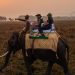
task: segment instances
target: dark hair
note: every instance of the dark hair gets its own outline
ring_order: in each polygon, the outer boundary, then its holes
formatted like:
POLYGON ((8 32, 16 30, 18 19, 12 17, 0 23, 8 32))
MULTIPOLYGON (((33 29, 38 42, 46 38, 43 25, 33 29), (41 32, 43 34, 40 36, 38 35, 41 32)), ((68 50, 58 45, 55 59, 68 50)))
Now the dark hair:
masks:
POLYGON ((38 16, 42 17, 41 14, 38 14, 34 16, 38 16))
POLYGON ((49 13, 47 14, 48 20, 49 25, 50 24, 54 23, 54 21, 51 13, 49 13))
POLYGON ((50 13, 48 13, 47 16, 50 17, 53 15, 50 13))
POLYGON ((29 17, 31 16, 27 15, 25 16, 25 20, 29 19, 29 17))

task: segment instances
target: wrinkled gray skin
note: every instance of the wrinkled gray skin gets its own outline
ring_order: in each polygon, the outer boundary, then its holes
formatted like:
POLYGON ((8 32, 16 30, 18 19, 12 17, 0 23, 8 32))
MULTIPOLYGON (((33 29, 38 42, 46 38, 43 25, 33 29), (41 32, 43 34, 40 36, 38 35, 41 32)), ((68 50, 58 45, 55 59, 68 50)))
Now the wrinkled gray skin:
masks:
POLYGON ((57 50, 57 53, 53 52, 52 50, 45 49, 41 50, 43 49, 35 49, 37 50, 32 49, 28 49, 26 50, 25 47, 25 35, 22 33, 21 33, 20 37, 18 32, 13 32, 13 33, 9 40, 8 41, 8 48, 7 46, 8 53, 5 58, 4 64, 3 65, 0 69, 1 72, 5 67, 7 67, 9 60, 10 57, 12 53, 14 54, 19 50, 21 49, 22 50, 22 54, 24 58, 25 64, 26 69, 27 67, 27 74, 30 75, 34 75, 34 70, 32 66, 32 64, 36 59, 40 59, 44 61, 47 61, 48 63, 47 72, 46 70, 46 75, 51 75, 51 72, 53 64, 56 63, 60 65, 63 69, 65 75, 69 75, 68 70, 68 55, 69 57, 68 53, 69 53, 68 49, 68 45, 60 38, 59 39, 57 50), (26 56, 26 52, 28 53, 28 56, 26 56), (66 52, 67 54, 67 59, 66 59, 65 55, 66 57, 66 52), (57 54, 58 58, 57 60, 56 54, 57 54))

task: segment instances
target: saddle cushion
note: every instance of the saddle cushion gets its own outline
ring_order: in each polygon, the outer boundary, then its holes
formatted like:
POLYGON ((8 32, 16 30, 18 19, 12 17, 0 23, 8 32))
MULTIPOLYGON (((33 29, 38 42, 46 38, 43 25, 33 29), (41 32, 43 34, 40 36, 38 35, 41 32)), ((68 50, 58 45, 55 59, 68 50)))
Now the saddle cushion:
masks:
POLYGON ((50 32, 52 33, 45 33, 46 36, 48 36, 48 39, 31 39, 29 38, 29 34, 26 34, 26 39, 25 37, 26 41, 26 49, 33 48, 34 49, 38 48, 39 49, 49 49, 54 51, 55 53, 57 50, 57 48, 58 40, 60 36, 55 32, 50 32))

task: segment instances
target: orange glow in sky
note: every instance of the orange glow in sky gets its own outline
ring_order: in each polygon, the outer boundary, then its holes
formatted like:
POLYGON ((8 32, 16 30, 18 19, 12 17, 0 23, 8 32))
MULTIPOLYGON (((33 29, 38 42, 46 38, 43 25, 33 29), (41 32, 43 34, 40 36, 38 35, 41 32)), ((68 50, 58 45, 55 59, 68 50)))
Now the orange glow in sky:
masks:
POLYGON ((65 15, 71 16, 69 15, 75 14, 75 0, 0 0, 0 16, 15 17, 21 15, 30 14, 31 15, 35 15, 37 13, 42 13, 40 14, 45 15, 49 12, 50 12, 55 16, 59 16, 57 15, 64 16, 64 15, 67 16, 65 15))
POLYGON ((12 0, 0 0, 0 7, 4 7, 10 4, 12 0))

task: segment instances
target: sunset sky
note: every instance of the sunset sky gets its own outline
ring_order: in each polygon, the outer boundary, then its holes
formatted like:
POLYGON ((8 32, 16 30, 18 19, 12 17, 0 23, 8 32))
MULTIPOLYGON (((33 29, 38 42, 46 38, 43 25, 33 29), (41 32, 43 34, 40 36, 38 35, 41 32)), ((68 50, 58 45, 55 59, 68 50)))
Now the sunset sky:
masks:
POLYGON ((50 12, 54 15, 52 16, 70 16, 75 15, 75 0, 0 0, 0 16, 12 17, 16 17, 20 15, 31 14, 29 15, 34 15, 38 13, 42 13, 40 14, 45 15, 49 12, 50 12))

